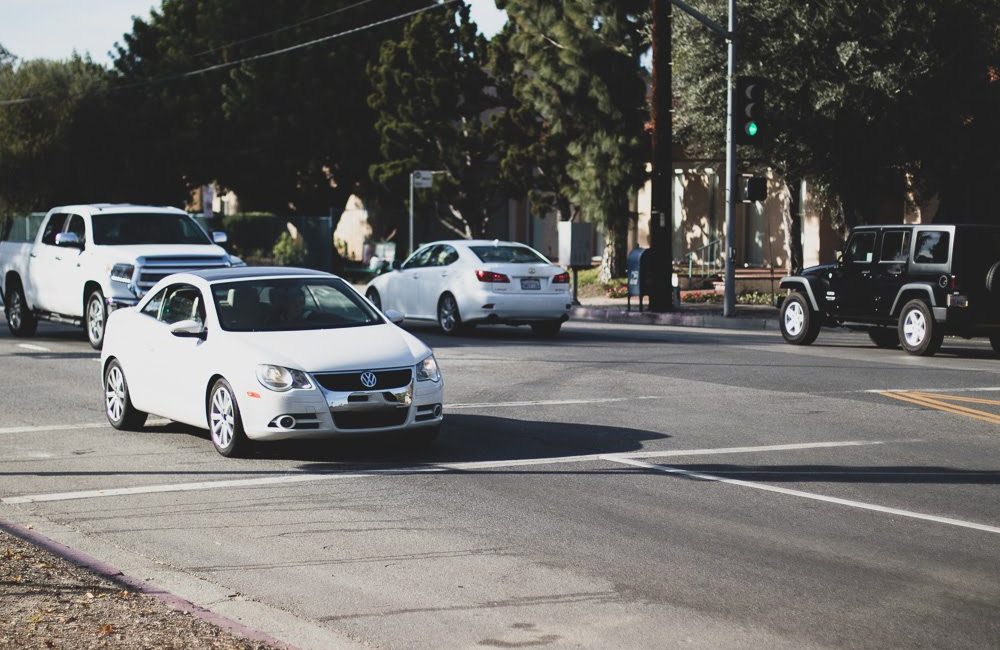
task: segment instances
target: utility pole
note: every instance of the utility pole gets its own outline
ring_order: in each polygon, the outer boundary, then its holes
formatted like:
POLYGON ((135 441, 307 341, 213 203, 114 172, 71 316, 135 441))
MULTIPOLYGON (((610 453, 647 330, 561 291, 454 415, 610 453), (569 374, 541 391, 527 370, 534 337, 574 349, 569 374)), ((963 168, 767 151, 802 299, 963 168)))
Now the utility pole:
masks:
POLYGON ((726 143, 726 188, 725 192, 726 218, 725 290, 723 316, 728 317, 735 317, 736 305, 735 280, 735 229, 736 148, 733 129, 734 125, 733 113, 735 106, 735 42, 736 20, 736 0, 729 0, 727 47, 728 51, 726 143))
POLYGON ((652 144, 651 200, 649 229, 651 253, 653 257, 649 310, 655 312, 673 311, 672 280, 673 260, 672 242, 673 228, 672 91, 672 6, 670 0, 650 0, 652 19, 652 96, 651 100, 652 144))

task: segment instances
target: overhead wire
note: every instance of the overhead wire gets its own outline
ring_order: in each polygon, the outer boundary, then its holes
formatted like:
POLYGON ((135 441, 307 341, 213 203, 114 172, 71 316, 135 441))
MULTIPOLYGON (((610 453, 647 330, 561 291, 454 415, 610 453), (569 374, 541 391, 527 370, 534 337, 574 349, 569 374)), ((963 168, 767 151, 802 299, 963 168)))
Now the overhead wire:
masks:
MULTIPOLYGON (((232 61, 224 62, 181 73, 177 73, 156 78, 107 88, 103 92, 113 92, 160 84, 193 77, 215 71, 223 70, 247 63, 251 63, 295 51, 395 22, 456 3, 463 0, 443 0, 434 4, 360 26, 274 50, 244 57, 232 61)), ((45 99, 42 95, 0 100, 0 106, 6 106, 26 103, 45 99)))

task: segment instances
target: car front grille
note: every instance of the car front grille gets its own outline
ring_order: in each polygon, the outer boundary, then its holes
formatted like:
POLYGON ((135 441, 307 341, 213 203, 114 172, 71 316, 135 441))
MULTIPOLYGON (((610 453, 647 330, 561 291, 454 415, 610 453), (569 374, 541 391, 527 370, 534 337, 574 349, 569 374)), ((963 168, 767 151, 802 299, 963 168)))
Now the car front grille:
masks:
POLYGON ((146 292, 160 280, 172 274, 210 269, 225 268, 231 266, 225 258, 214 256, 166 256, 164 257, 150 257, 139 259, 137 266, 136 285, 142 292, 146 292))
POLYGON ((412 369, 406 367, 405 369, 383 370, 370 371, 375 375, 375 384, 371 386, 364 385, 361 379, 362 375, 369 371, 356 371, 340 373, 323 373, 314 375, 319 384, 328 390, 341 392, 377 390, 389 390, 404 387, 412 381, 412 369))
POLYGON ((394 408, 385 410, 367 411, 353 411, 333 412, 332 416, 337 429, 348 430, 381 428, 399 426, 405 423, 409 408, 394 408))

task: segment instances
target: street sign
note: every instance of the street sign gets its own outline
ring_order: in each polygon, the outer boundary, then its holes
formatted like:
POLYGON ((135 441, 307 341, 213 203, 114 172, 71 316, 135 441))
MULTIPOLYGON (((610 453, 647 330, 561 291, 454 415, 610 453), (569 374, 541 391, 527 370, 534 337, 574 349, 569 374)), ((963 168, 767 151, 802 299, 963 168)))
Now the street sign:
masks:
POLYGON ((432 188, 433 184, 433 171, 419 170, 412 172, 413 187, 417 189, 423 189, 432 188))

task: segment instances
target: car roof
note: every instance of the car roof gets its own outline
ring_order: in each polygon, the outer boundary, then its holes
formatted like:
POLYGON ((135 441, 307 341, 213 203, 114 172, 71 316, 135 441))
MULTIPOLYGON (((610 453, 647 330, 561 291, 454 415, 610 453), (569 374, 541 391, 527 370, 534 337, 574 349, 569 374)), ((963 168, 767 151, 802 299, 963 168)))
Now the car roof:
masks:
POLYGON ((68 212, 85 215, 122 213, 173 214, 187 214, 184 210, 171 206, 157 206, 130 204, 124 203, 119 204, 107 203, 95 203, 93 204, 80 204, 59 206, 54 208, 49 212, 68 212))
POLYGON ((246 280, 261 278, 299 277, 337 277, 332 274, 317 270, 291 267, 251 267, 233 267, 221 269, 208 269, 188 272, 184 274, 202 279, 209 283, 246 280))
POLYGON ((488 246, 515 246, 531 248, 529 245, 523 243, 503 240, 494 240, 476 239, 470 240, 462 239, 460 240, 442 240, 429 242, 420 246, 420 248, 433 245, 449 245, 457 247, 488 246))

